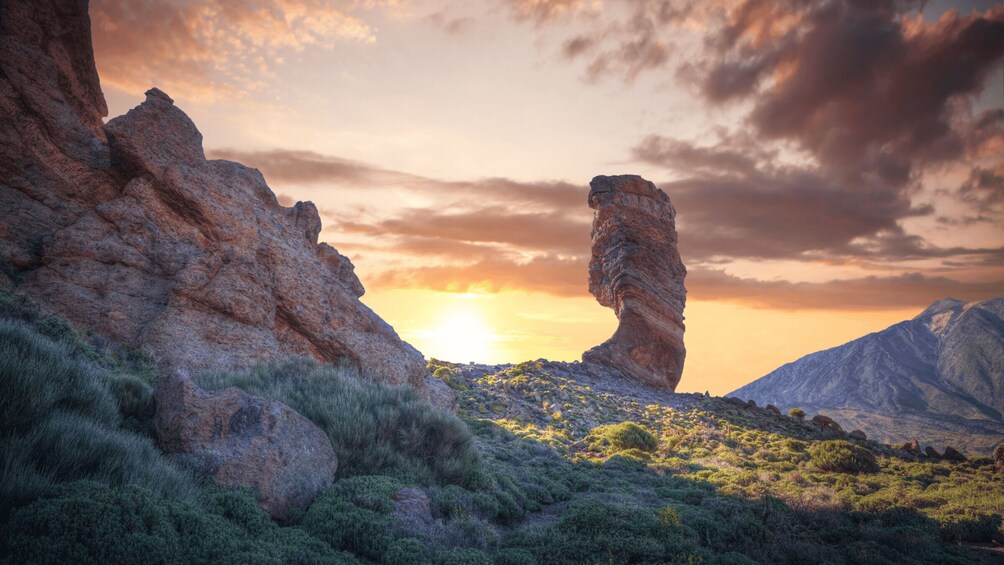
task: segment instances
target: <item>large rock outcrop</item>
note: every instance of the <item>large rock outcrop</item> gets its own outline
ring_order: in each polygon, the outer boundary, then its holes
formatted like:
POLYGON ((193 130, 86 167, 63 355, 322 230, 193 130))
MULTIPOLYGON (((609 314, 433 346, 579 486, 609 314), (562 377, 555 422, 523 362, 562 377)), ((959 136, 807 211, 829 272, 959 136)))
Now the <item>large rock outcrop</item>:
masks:
POLYGON ((107 112, 94 65, 86 0, 0 2, 0 265, 22 290, 71 321, 128 346, 149 348, 168 368, 194 371, 243 366, 292 354, 306 354, 325 361, 351 360, 380 380, 422 387, 425 368, 421 354, 398 337, 391 327, 358 300, 364 291, 348 259, 317 239, 322 225, 316 208, 308 201, 282 207, 258 171, 233 162, 205 159, 200 131, 164 92, 152 88, 143 104, 103 126, 102 118, 107 112))
POLYGON ((252 396, 234 387, 211 393, 201 389, 185 374, 171 374, 158 380, 155 386, 156 415, 155 424, 159 446, 165 453, 185 456, 189 463, 209 474, 221 485, 253 488, 259 493, 259 505, 274 519, 286 519, 292 512, 305 510, 318 493, 332 484, 339 462, 326 433, 306 418, 284 404, 257 396, 252 396))
POLYGON ((652 386, 674 390, 680 380, 685 358, 683 313, 686 296, 684 281, 686 271, 677 248, 677 234, 675 228, 675 211, 668 196, 652 183, 636 175, 597 176, 590 183, 589 206, 594 209, 592 232, 592 255, 589 267, 589 290, 602 305, 612 308, 619 319, 619 326, 611 339, 583 354, 583 361, 606 365, 617 369, 627 376, 652 386))

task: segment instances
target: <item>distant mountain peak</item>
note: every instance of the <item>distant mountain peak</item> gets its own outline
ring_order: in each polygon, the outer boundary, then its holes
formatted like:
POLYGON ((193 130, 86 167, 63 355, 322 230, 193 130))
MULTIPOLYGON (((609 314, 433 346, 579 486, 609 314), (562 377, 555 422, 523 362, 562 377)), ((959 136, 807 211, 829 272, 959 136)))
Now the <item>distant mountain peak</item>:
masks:
POLYGON ((958 313, 966 306, 966 302, 955 298, 949 297, 936 301, 913 319, 920 320, 948 312, 958 313))
POLYGON ((1004 436, 1004 298, 993 298, 969 303, 953 298, 945 298, 935 302, 914 318, 831 349, 811 354, 779 368, 767 375, 733 392, 731 396, 754 400, 759 404, 771 403, 783 409, 794 407, 821 412, 851 427, 858 427, 880 441, 899 442, 915 439, 940 446, 951 445, 978 452, 987 450, 1004 436))

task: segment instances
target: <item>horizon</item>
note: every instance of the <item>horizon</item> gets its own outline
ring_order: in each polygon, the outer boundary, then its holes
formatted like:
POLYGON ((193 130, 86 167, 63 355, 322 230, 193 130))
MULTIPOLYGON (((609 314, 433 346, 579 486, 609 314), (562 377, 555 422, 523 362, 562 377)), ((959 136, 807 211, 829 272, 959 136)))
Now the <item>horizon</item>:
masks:
POLYGON ((120 0, 95 0, 90 6, 96 61, 111 118, 134 108, 153 85, 168 93, 203 132, 207 157, 231 159, 260 169, 283 205, 306 199, 317 203, 324 225, 320 238, 351 258, 367 292, 361 299, 427 357, 459 362, 571 361, 612 335, 617 318, 587 292, 589 230, 588 179, 601 174, 639 173, 667 193, 676 207, 681 254, 687 267, 686 362, 678 391, 725 394, 787 363, 914 317, 933 302, 953 295, 967 302, 1004 295, 1004 60, 989 23, 1004 23, 1004 7, 997 2, 820 3, 759 5, 743 2, 678 3, 663 12, 645 3, 608 5, 576 0, 515 0, 459 6, 446 2, 247 2, 223 7, 157 0, 139 6, 120 0))

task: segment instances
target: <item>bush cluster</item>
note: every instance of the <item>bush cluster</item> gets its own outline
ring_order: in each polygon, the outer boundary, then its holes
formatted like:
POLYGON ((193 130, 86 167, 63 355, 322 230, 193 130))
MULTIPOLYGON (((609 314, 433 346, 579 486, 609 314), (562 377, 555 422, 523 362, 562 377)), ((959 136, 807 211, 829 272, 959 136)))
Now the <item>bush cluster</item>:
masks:
POLYGON ((613 425, 604 425, 594 428, 586 438, 590 450, 607 453, 614 453, 635 450, 647 453, 654 452, 658 446, 658 441, 652 432, 643 426, 631 421, 626 421, 613 425))
POLYGON ((809 449, 810 460, 817 468, 823 471, 842 473, 874 473, 878 471, 879 467, 874 455, 868 450, 845 440, 828 440, 814 443, 809 449))
POLYGON ((194 492, 194 486, 188 476, 166 460, 148 439, 122 427, 150 414, 149 386, 136 377, 112 372, 74 354, 70 345, 44 337, 24 321, 0 320, 0 446, 0 465, 3 475, 0 485, 0 514, 5 514, 13 507, 30 501, 55 484, 80 479, 89 479, 112 485, 139 485, 157 492, 185 496, 194 492))
POLYGON ((420 397, 413 388, 391 386, 366 379, 350 365, 335 367, 304 358, 292 358, 280 363, 258 365, 246 371, 213 373, 197 376, 197 382, 208 391, 235 386, 247 392, 283 402, 312 421, 327 433, 339 459, 339 476, 372 475, 387 475, 422 484, 466 484, 479 468, 480 462, 467 426, 453 415, 437 409, 420 397))

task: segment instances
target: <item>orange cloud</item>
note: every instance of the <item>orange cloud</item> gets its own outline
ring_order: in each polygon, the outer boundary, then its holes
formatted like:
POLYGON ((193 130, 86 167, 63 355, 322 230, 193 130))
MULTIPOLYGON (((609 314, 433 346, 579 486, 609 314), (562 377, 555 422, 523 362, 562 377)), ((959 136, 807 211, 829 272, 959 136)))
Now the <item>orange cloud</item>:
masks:
POLYGON ((231 96, 243 90, 259 90, 271 72, 271 66, 288 52, 301 50, 308 46, 330 48, 340 41, 375 42, 375 29, 350 13, 355 7, 355 2, 332 3, 322 0, 229 0, 221 2, 193 2, 182 0, 151 0, 140 2, 125 0, 94 0, 90 7, 96 63, 103 83, 131 92, 140 92, 155 84, 178 96, 192 98, 231 96))

